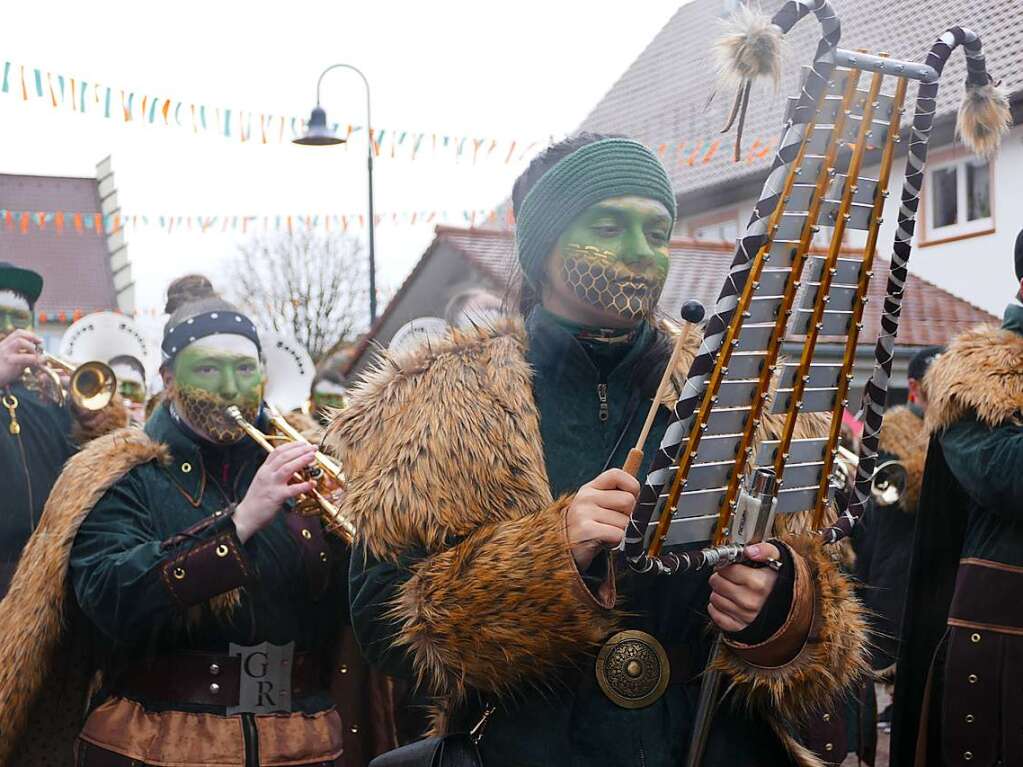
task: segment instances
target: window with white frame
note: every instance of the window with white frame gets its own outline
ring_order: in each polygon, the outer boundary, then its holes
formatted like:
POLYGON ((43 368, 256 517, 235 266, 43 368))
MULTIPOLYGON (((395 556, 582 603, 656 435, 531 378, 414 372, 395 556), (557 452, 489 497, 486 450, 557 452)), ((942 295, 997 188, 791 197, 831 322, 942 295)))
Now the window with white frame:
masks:
POLYGON ((926 209, 925 217, 928 240, 938 240, 989 231, 994 228, 992 213, 992 180, 990 163, 986 160, 973 157, 967 157, 929 167, 925 196, 926 209))

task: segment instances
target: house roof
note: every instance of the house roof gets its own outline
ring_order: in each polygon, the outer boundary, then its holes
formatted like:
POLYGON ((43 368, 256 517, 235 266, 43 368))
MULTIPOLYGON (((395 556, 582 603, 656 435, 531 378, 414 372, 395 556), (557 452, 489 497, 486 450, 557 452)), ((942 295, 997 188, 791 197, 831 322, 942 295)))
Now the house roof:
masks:
MULTIPOLYGON (((959 333, 979 323, 996 322, 996 317, 920 277, 910 274, 906 284, 898 341, 898 345, 917 347, 943 344, 959 333)), ((711 311, 734 254, 732 243, 678 240, 671 243, 671 266, 659 306, 670 316, 677 316, 683 302, 690 299, 698 299, 711 311)), ((435 240, 428 253, 447 243, 465 258, 468 263, 491 279, 495 288, 503 289, 512 273, 515 261, 513 233, 506 231, 437 227, 435 240)), ((860 344, 873 344, 877 339, 889 267, 888 261, 877 258, 874 265, 874 275, 871 281, 860 344)))
MULTIPOLYGON (((801 67, 809 64, 821 31, 813 18, 805 18, 786 37, 787 52, 781 85, 777 93, 768 85, 754 88, 746 123, 743 162, 732 163, 733 134, 724 137, 719 149, 710 161, 703 163, 708 144, 689 162, 702 140, 716 138, 732 102, 733 92, 722 92, 706 107, 716 85, 710 50, 726 6, 735 6, 735 0, 693 0, 681 7, 584 120, 579 130, 628 134, 655 149, 669 145, 663 156, 680 199, 699 192, 702 202, 712 198, 706 192, 717 188, 726 197, 740 194, 736 180, 755 179, 765 173, 774 154, 764 146, 779 135, 787 96, 797 94, 801 67), (674 150, 678 142, 687 141, 681 152, 674 150), (756 138, 765 138, 765 143, 754 145, 756 138)), ((1023 92, 1023 3, 1018 0, 918 0, 894 3, 889 0, 831 0, 842 22, 841 47, 887 53, 900 59, 923 60, 935 39, 951 25, 969 26, 981 36, 990 74, 1009 92, 1018 96, 1023 92)), ((966 58, 957 50, 944 70, 937 106, 938 119, 951 118, 962 97, 966 58)), ((782 5, 782 0, 761 0, 765 12, 772 13, 782 5)), ((742 187, 741 197, 755 192, 742 187)), ((910 105, 916 88, 910 88, 910 105)))
MULTIPOLYGON (((16 224, 10 228, 0 221, 0 259, 38 271, 44 278, 43 292, 36 306, 37 311, 53 316, 63 311, 70 315, 77 309, 84 313, 117 309, 117 304, 106 238, 94 231, 77 232, 68 224, 60 234, 50 222, 41 232, 34 221, 24 234, 16 224)), ((96 179, 0 174, 0 208, 15 211, 70 211, 97 214, 101 209, 96 179)))

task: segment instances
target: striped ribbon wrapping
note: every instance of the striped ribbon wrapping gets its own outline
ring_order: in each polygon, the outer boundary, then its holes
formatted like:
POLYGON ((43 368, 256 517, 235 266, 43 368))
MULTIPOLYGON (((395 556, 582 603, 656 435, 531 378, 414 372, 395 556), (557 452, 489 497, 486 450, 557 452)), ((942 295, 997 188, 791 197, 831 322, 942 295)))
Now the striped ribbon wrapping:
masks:
POLYGON ((875 365, 865 389, 863 400, 864 425, 855 484, 849 506, 840 515, 836 523, 822 532, 826 542, 833 543, 850 534, 871 495, 871 484, 876 464, 879 436, 886 404, 887 393, 894 357, 894 349, 912 246, 929 142, 934 121, 937 95, 941 73, 951 54, 957 47, 962 46, 967 58, 967 85, 982 86, 992 82, 986 66, 979 37, 972 30, 954 26, 940 36, 927 55, 926 62, 939 76, 919 86, 907 157, 906 174, 901 197, 901 203, 881 321, 881 329, 875 350, 875 365))
POLYGON ((626 533, 624 551, 630 566, 640 572, 654 571, 667 574, 676 572, 682 563, 677 554, 671 552, 659 557, 648 557, 644 548, 644 536, 651 520, 657 513, 669 513, 664 508, 665 488, 669 487, 678 468, 677 461, 693 425, 693 415, 704 395, 708 379, 747 280, 756 254, 767 241, 769 218, 779 203, 785 182, 796 159, 808 125, 826 88, 834 66, 834 58, 841 34, 840 23, 828 0, 789 0, 771 20, 784 34, 812 11, 823 29, 813 63, 789 122, 786 127, 768 177, 737 250, 724 285, 715 304, 714 312, 707 324, 702 344, 690 367, 679 397, 672 410, 671 420, 653 461, 626 533))

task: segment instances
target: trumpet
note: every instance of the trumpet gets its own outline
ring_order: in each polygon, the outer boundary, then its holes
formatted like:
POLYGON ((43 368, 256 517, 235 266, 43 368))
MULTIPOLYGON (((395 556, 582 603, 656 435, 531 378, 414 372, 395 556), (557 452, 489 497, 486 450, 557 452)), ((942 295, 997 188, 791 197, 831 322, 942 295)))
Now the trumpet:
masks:
MULTIPOLYGON (((63 406, 68 398, 79 408, 88 411, 102 410, 110 403, 117 389, 117 378, 109 365, 99 361, 90 361, 78 366, 45 352, 41 355, 44 361, 36 369, 53 390, 53 395, 59 405, 63 406), (65 392, 61 379, 61 373, 69 376, 68 390, 65 392)), ((28 369, 25 376, 32 376, 32 369, 28 369)))
MULTIPOLYGON (((336 504, 329 500, 319 488, 326 488, 328 483, 336 487, 343 487, 344 476, 339 465, 317 449, 313 466, 303 474, 296 473, 295 478, 303 482, 311 480, 315 481, 318 487, 305 494, 299 495, 298 510, 306 514, 308 509, 314 507, 328 529, 337 534, 349 544, 353 542, 356 530, 350 521, 343 516, 336 504)), ((244 430, 246 434, 269 453, 274 449, 273 440, 309 442, 288 424, 281 415, 268 406, 272 425, 281 435, 265 435, 252 424, 247 421, 236 406, 231 406, 226 409, 226 414, 244 430)))
MULTIPOLYGON (((897 504, 904 494, 908 481, 908 477, 905 467, 897 461, 893 460, 882 463, 877 467, 871 479, 871 495, 878 506, 885 507, 897 504)), ((843 487, 852 482, 859 464, 859 458, 857 454, 839 445, 832 476, 835 483, 843 487)))

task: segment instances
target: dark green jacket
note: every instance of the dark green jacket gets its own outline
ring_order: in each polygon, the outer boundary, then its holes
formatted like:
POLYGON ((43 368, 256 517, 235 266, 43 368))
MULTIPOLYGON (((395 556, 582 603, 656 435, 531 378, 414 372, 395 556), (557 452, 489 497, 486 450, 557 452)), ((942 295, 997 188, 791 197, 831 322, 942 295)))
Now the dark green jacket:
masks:
MULTIPOLYGON (((997 424, 983 423, 974 411, 942 430, 938 436, 947 465, 967 496, 967 518, 961 558, 974 557, 1023 567, 1023 419, 1023 412, 1016 411, 1016 417, 997 424)), ((1011 304, 1006 311, 1002 327, 1023 340, 1023 308, 1011 304)))
MULTIPOLYGON (((111 671, 130 661, 192 651, 227 653, 229 644, 254 645, 266 641, 279 645, 295 641, 295 652, 326 650, 328 643, 336 640, 345 611, 343 552, 337 543, 325 540, 317 522, 308 540, 299 534, 297 514, 282 514, 242 545, 235 534, 233 521, 224 512, 242 499, 266 453, 248 438, 230 447, 217 447, 200 441, 162 405, 145 426, 149 437, 170 449, 170 463, 150 462, 136 466, 108 490, 81 525, 71 552, 70 575, 77 601, 107 652, 106 664, 111 671), (240 603, 236 608, 216 607, 218 596, 240 587, 240 603), (215 540, 229 548, 230 555, 220 558, 205 544, 215 540), (324 576, 309 577, 309 566, 328 569, 324 576), (327 553, 326 563, 320 561, 321 550, 327 553)), ((316 712, 332 705, 326 693, 293 700, 293 710, 316 712)), ((154 707, 180 708, 172 701, 142 701, 154 707)))
MULTIPOLYGON (((544 457, 553 496, 574 491, 607 468, 620 466, 639 435, 651 396, 637 397, 637 372, 637 365, 654 341, 655 331, 646 325, 632 342, 609 348, 599 342, 581 343, 564 324, 539 308, 527 319, 528 361, 534 369, 533 393, 539 412, 544 457), (607 421, 601 419, 602 405, 606 405, 607 421)), ((646 709, 626 710, 610 702, 596 685, 591 664, 545 681, 544 688, 516 690, 514 703, 504 703, 492 717, 481 746, 486 767, 527 767, 535 765, 647 765, 654 767, 682 764, 687 747, 698 695, 698 685, 672 685, 659 701, 646 709)), ((710 592, 706 576, 660 578, 624 572, 618 578, 619 606, 632 615, 624 628, 638 628, 655 635, 665 647, 678 648, 693 658, 694 674, 703 668, 709 647, 707 604, 710 592)), ((418 556, 412 551, 398 567, 361 554, 354 556, 350 579, 352 619, 357 636, 369 660, 395 675, 409 674, 409 657, 393 645, 396 628, 385 612, 399 585, 409 578, 418 556)), ((789 761, 766 725, 730 707, 716 721, 705 764, 784 765, 789 761)), ((667 425, 667 410, 662 408, 647 442, 643 476, 667 425)), ((463 726, 472 724, 481 704, 478 698, 465 713, 463 726)), ((644 362, 663 369, 665 358, 652 357, 644 362)))
POLYGON ((0 390, 4 396, 14 396, 17 401, 15 416, 20 427, 20 434, 11 434, 11 412, 7 406, 0 408, 0 493, 4 500, 0 516, 0 599, 5 594, 24 545, 35 528, 51 489, 66 462, 77 450, 71 439, 72 419, 69 409, 42 400, 34 393, 19 384, 0 390))

